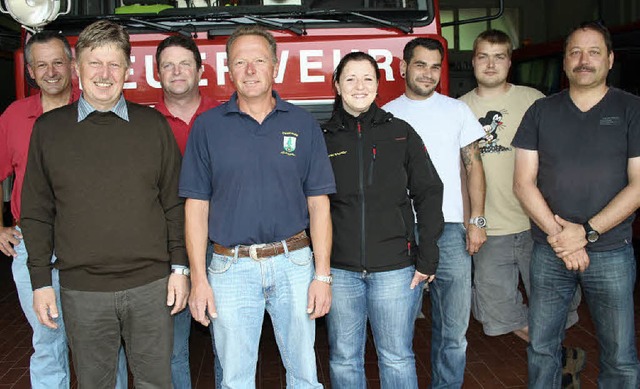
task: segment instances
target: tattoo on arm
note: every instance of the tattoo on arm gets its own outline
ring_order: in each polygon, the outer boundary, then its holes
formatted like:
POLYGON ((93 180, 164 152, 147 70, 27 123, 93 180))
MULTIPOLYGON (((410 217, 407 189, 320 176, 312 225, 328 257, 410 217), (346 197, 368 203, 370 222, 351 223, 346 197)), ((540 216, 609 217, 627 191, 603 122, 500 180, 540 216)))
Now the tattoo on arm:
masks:
POLYGON ((469 172, 472 166, 475 161, 480 161, 481 159, 480 150, 478 146, 478 141, 476 141, 462 148, 461 151, 462 160, 464 164, 466 171, 469 172))

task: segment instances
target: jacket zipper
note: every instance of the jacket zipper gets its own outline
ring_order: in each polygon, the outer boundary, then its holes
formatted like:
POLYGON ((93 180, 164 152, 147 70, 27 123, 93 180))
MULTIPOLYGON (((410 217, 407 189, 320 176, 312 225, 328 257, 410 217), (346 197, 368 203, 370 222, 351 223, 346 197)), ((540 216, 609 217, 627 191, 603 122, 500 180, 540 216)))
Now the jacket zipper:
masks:
MULTIPOLYGON (((410 258, 411 257, 412 247, 410 236, 411 232, 405 231, 405 238, 407 242, 407 254, 410 258)), ((406 221, 401 208, 400 213, 400 215, 401 221, 406 230, 406 221)), ((413 223, 411 228, 415 228, 413 223)))
POLYGON ((368 186, 371 186, 373 183, 373 177, 374 169, 377 153, 377 149, 375 144, 373 144, 372 148, 372 152, 371 154, 372 156, 369 171, 368 182, 368 186))
POLYGON ((367 272, 366 271, 365 254, 365 215, 364 172, 364 161, 363 156, 364 152, 363 148, 364 148, 362 137, 362 130, 361 123, 358 119, 357 124, 358 148, 358 152, 359 184, 360 193, 359 193, 361 208, 361 240, 360 244, 361 246, 360 250, 361 256, 360 260, 363 271, 367 272))

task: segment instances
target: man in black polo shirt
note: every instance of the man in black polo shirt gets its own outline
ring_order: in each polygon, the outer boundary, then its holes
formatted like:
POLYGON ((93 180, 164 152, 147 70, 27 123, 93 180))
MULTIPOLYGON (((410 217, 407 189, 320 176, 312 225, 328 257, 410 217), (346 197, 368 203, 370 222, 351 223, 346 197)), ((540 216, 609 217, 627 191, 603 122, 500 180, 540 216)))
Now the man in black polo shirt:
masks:
POLYGON ((189 303, 193 318, 205 325, 212 324, 215 335, 215 346, 224 372, 222 386, 232 388, 254 388, 258 347, 265 308, 270 314, 283 362, 287 371, 287 384, 302 388, 320 388, 317 378, 314 348, 315 319, 328 313, 331 301, 330 276, 331 227, 328 194, 335 192, 334 178, 320 127, 309 113, 282 100, 271 87, 277 72, 276 41, 266 30, 253 26, 239 28, 229 38, 226 48, 231 79, 237 91, 228 102, 204 113, 196 119, 187 144, 180 180, 179 194, 186 199, 186 240, 192 272, 192 292, 189 303), (214 242, 214 253, 209 269, 204 269, 207 238, 214 242), (305 230, 309 225, 314 245, 314 256, 311 252, 305 230))
POLYGON ((544 388, 559 387, 561 376, 561 346, 568 307, 579 282, 591 312, 600 346, 600 364, 599 386, 606 388, 636 388, 640 386, 640 371, 635 342, 633 293, 637 266, 633 255, 631 224, 640 201, 640 98, 606 85, 606 77, 614 59, 609 32, 598 23, 585 23, 570 33, 565 44, 564 69, 570 83, 569 89, 535 102, 525 115, 513 141, 516 151, 514 191, 534 223, 532 230, 534 245, 530 274, 531 280, 528 361, 530 388, 544 388))

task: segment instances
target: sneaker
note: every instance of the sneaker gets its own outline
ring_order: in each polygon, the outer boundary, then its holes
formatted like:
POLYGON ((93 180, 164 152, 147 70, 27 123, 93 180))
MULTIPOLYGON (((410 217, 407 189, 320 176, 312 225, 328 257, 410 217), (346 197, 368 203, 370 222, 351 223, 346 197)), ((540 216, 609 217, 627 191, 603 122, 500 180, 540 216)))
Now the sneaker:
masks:
POLYGON ((560 386, 564 389, 580 389, 581 387, 580 377, 579 373, 574 374, 570 373, 567 373, 562 375, 562 386, 560 386))
POLYGON ((584 369, 586 362, 586 352, 580 348, 568 348, 562 347, 562 361, 563 365, 562 376, 562 389, 581 389, 580 372, 584 369))
POLYGON ((574 374, 578 374, 584 369, 586 362, 586 353, 582 348, 563 347, 562 349, 563 375, 567 373, 574 374))

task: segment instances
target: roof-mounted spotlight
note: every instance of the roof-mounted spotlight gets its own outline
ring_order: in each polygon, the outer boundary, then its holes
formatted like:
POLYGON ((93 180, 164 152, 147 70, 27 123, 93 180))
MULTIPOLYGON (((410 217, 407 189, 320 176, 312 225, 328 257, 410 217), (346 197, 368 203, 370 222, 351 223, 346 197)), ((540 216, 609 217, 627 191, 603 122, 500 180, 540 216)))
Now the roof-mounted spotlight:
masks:
POLYGON ((71 0, 67 0, 67 10, 64 12, 60 12, 61 0, 0 0, 0 12, 9 14, 14 19, 24 27, 32 32, 40 30, 46 24, 56 19, 59 15, 63 15, 69 13, 71 8, 71 0))

